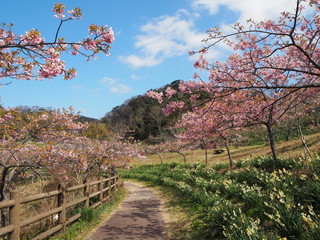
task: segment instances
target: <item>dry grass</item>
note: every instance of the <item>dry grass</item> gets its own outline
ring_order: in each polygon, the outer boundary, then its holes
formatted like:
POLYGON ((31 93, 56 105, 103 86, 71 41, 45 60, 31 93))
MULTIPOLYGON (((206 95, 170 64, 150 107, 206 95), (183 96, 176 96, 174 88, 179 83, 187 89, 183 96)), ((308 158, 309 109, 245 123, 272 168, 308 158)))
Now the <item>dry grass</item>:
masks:
MULTIPOLYGON (((21 183, 15 186, 20 193, 21 197, 32 196, 42 193, 57 190, 59 185, 57 181, 44 179, 46 180, 36 179, 38 180, 32 180, 21 183)), ((21 221, 25 220, 31 216, 35 216, 53 209, 58 207, 57 196, 55 196, 33 201, 21 205, 21 221)), ((23 239, 27 239, 31 238, 38 233, 50 228, 54 227, 57 223, 57 219, 52 215, 34 223, 30 224, 26 226, 21 229, 23 239)), ((66 193, 65 198, 65 202, 72 202, 84 196, 84 192, 82 188, 81 189, 66 193)), ((77 208, 82 208, 83 202, 76 205, 67 209, 67 215, 74 215, 77 208)), ((98 185, 90 186, 90 193, 98 191, 98 185)), ((66 184, 69 186, 73 185, 71 182, 66 184)), ((98 179, 92 179, 93 181, 98 179)))
MULTIPOLYGON (((254 157, 261 156, 271 155, 271 153, 269 145, 254 145, 256 146, 231 147, 231 151, 234 161, 245 160, 249 159, 254 157)), ((286 142, 286 141, 277 143, 276 146, 280 157, 300 157, 304 155, 304 152, 301 143, 301 139, 297 139, 286 142)), ((192 150, 186 151, 184 153, 186 157, 187 163, 205 163, 205 154, 204 150, 192 150)), ((211 166, 218 163, 225 163, 229 162, 228 156, 226 151, 220 154, 214 154, 214 149, 210 149, 212 150, 208 150, 208 161, 211 166)), ((310 150, 314 153, 320 153, 320 133, 311 135, 305 137, 310 150)), ((157 155, 148 155, 146 160, 134 159, 131 163, 132 165, 153 164, 161 163, 160 157, 157 155)), ((167 163, 176 162, 183 163, 183 159, 181 155, 177 153, 166 153, 161 156, 163 163, 167 163)))

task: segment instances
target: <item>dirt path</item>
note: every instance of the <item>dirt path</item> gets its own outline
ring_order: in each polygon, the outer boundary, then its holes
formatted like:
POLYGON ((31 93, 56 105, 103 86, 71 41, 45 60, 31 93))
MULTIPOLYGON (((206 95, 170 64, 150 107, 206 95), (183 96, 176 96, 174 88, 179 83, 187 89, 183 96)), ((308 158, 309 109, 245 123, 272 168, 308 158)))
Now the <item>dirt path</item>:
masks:
POLYGON ((161 240, 165 239, 165 224, 163 215, 161 209, 162 207, 161 202, 152 190, 136 183, 125 182, 125 187, 128 191, 128 195, 115 213, 110 216, 108 220, 95 230, 95 232, 86 240, 161 240))

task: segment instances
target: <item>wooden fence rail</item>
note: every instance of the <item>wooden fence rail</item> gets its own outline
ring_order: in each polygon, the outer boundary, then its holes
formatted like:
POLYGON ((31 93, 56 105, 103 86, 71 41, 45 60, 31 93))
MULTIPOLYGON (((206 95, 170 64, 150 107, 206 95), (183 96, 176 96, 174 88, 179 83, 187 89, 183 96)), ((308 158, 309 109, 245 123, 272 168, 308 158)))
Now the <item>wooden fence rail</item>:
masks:
POLYGON ((118 174, 107 178, 87 183, 66 188, 62 185, 60 185, 58 190, 20 198, 19 192, 15 190, 10 193, 10 200, 0 202, 0 209, 9 208, 9 225, 4 227, 0 227, 0 238, 5 235, 9 235, 9 240, 20 240, 21 228, 51 216, 58 216, 57 225, 50 229, 49 229, 33 238, 35 240, 41 240, 65 228, 69 224, 81 217, 80 213, 67 217, 67 209, 80 203, 84 202, 84 207, 90 207, 95 208, 107 201, 111 196, 112 193, 117 189, 120 182, 118 174), (55 197, 58 204, 56 208, 47 211, 32 217, 27 218, 21 221, 21 209, 22 205, 28 203, 48 198, 50 197, 55 197), (83 197, 69 202, 66 199, 66 194, 83 188, 83 197), (91 204, 90 199, 98 195, 98 201, 91 204), (92 186, 94 186, 97 185, 97 190, 92 190, 92 186))

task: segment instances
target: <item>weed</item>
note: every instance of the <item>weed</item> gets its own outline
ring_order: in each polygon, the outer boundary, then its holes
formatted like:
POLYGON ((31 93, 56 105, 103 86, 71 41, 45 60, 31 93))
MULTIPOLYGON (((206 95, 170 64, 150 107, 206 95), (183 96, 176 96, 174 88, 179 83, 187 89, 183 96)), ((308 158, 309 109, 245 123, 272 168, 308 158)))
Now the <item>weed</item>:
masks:
POLYGON ((90 223, 97 217, 97 213, 93 208, 89 207, 90 208, 85 208, 81 210, 81 214, 80 221, 84 221, 85 222, 90 223))

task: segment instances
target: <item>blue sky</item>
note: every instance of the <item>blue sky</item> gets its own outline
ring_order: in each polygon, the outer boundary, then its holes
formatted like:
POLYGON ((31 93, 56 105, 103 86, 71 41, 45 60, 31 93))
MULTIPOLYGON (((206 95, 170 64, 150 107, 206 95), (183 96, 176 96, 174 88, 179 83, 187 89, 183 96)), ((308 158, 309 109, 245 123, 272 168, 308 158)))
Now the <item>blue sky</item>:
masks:
MULTIPOLYGON (((291 11, 294 7, 296 0, 156 0, 61 0, 68 10, 76 6, 83 9, 83 18, 79 21, 72 21, 65 24, 60 35, 69 40, 77 41, 86 37, 88 26, 93 23, 100 25, 110 25, 114 30, 116 39, 112 47, 110 56, 99 55, 98 59, 88 62, 81 56, 62 55, 68 68, 73 67, 77 69, 78 77, 67 81, 60 77, 50 80, 34 81, 1 79, 2 83, 13 81, 9 86, 3 86, 0 90, 1 103, 4 107, 29 106, 36 106, 58 108, 73 106, 76 111, 81 111, 82 115, 99 119, 106 113, 132 97, 143 94, 148 90, 158 88, 177 79, 188 80, 192 79, 194 70, 193 65, 194 59, 188 56, 188 50, 196 50, 201 48, 202 44, 201 40, 206 36, 205 31, 210 28, 217 26, 229 32, 228 27, 237 21, 243 22, 250 18, 259 20, 276 18, 283 10, 291 11)), ((14 30, 17 35, 33 28, 39 29, 47 41, 53 40, 55 32, 59 22, 53 15, 51 10, 56 1, 46 0, 31 0, 27 1, 15 0, 1 2, 1 8, 6 10, 1 12, 0 22, 14 23, 14 30)), ((212 59, 221 60, 230 53, 226 47, 222 46, 209 53, 212 59)))

